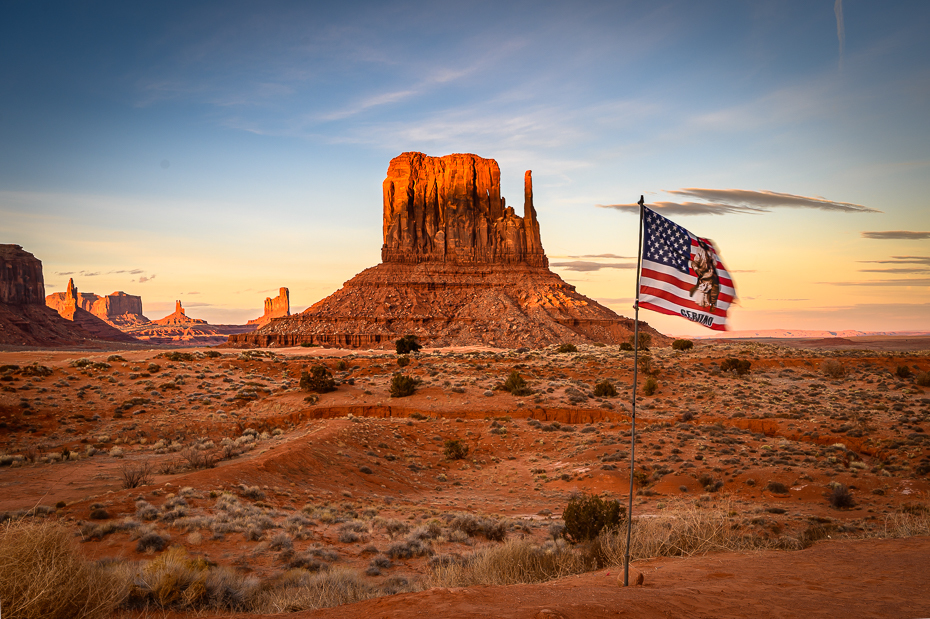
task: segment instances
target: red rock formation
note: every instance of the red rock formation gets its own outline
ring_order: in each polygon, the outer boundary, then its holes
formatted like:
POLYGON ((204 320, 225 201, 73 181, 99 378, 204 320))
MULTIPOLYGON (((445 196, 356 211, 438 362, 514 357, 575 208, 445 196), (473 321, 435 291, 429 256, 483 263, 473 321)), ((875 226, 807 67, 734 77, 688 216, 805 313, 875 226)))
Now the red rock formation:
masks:
POLYGON ((424 262, 438 262, 466 265, 491 264, 526 264, 531 266, 546 267, 548 262, 542 247, 532 196, 531 175, 527 172, 525 179, 524 217, 519 217, 500 195, 500 170, 496 161, 469 154, 455 154, 442 157, 430 157, 422 153, 408 152, 394 158, 390 163, 383 187, 383 203, 384 207, 382 261, 386 263, 418 264, 424 262))
MULTIPOLYGON (((117 291, 109 295, 99 296, 93 293, 77 293, 77 300, 78 306, 117 328, 132 326, 149 322, 142 312, 142 302, 141 297, 117 291)), ((46 298, 46 304, 58 312, 65 305, 66 292, 51 293, 46 298)))
POLYGON ((247 324, 262 326, 268 323, 274 318, 285 317, 290 315, 289 306, 289 289, 283 286, 279 291, 279 295, 274 298, 267 297, 264 302, 264 315, 254 320, 249 320, 247 324))
POLYGON ((194 319, 187 316, 179 300, 177 300, 175 311, 171 314, 159 320, 151 321, 155 325, 160 325, 164 326, 169 325, 206 325, 207 321, 198 319, 194 319))
MULTIPOLYGON (((547 267, 534 206, 531 171, 525 174, 524 217, 516 216, 500 195, 500 174, 497 162, 472 155, 452 155, 436 158, 417 153, 404 153, 391 161, 383 186, 384 200, 382 264, 369 268, 345 283, 341 289, 297 315, 275 319, 254 332, 229 337, 229 346, 291 346, 306 343, 345 347, 391 347, 396 338, 411 333, 427 344, 437 346, 482 344, 503 347, 541 347, 552 343, 624 342, 631 336, 634 323, 580 294, 547 267)), ((655 344, 668 344, 670 340, 641 322, 641 328, 652 335, 655 344)))
POLYGON ((122 342, 137 342, 135 338, 114 327, 81 307, 80 295, 74 283, 70 278, 61 303, 57 310, 60 316, 78 325, 97 339, 122 342))
POLYGON ((45 297, 44 281, 41 262, 30 253, 25 251, 19 245, 3 244, 0 248, 0 303, 12 305, 23 305, 42 304, 45 297))
POLYGON ((66 320, 45 304, 44 278, 40 261, 17 245, 0 244, 0 345, 53 347, 66 346, 98 346, 99 334, 87 332, 81 324, 66 320))

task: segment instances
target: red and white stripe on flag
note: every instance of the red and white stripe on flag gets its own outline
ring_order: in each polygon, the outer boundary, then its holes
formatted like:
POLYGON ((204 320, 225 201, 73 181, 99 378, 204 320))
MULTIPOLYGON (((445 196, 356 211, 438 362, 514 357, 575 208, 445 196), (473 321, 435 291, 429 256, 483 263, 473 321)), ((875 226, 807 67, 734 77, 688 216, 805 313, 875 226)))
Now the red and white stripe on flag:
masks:
POLYGON ((650 209, 644 207, 644 242, 639 293, 639 307, 670 315, 677 315, 715 330, 725 331, 728 308, 736 297, 733 281, 719 257, 711 240, 698 237, 650 209))

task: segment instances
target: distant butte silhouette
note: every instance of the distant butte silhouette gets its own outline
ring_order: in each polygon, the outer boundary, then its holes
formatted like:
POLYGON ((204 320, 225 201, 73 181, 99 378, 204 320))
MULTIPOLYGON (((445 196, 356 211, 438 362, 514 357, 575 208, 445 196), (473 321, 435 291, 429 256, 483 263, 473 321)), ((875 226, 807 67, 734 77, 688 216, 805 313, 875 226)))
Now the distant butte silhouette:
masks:
MULTIPOLYGON (((433 157, 417 152, 406 152, 391 160, 383 186, 383 230, 382 263, 356 275, 331 295, 297 315, 274 318, 254 332, 229 336, 229 347, 267 347, 312 344, 339 347, 386 348, 403 335, 412 334, 429 346, 484 345, 502 347, 540 347, 555 343, 621 343, 631 336, 634 322, 584 296, 548 269, 534 203, 531 170, 525 173, 524 215, 519 217, 500 194, 500 170, 496 161, 467 153, 433 157)), ((658 345, 669 339, 642 322, 641 326, 658 345)))

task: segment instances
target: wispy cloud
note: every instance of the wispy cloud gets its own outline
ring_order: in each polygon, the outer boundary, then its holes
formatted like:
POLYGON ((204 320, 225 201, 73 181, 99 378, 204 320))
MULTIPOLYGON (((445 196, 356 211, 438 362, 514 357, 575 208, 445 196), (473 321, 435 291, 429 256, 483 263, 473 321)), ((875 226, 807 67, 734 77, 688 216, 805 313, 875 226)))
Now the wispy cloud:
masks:
MULTIPOLYGON (((701 200, 701 202, 687 201, 676 202, 668 201, 657 201, 647 205, 660 213, 671 215, 712 215, 735 214, 757 214, 770 212, 776 208, 801 208, 845 212, 860 212, 877 213, 882 211, 858 204, 835 201, 819 197, 811 197, 779 192, 732 189, 685 188, 676 190, 664 190, 668 194, 701 200)), ((636 204, 597 204, 598 207, 634 212, 639 208, 636 204)))
POLYGON ((157 276, 154 274, 149 277, 144 275, 141 275, 138 279, 138 283, 144 283, 151 280, 155 278, 157 276))
POLYGON ((117 270, 109 271, 108 274, 126 274, 137 275, 145 272, 141 269, 124 270, 117 270))
POLYGON ((856 287, 860 286, 869 287, 893 287, 930 286, 930 278, 914 278, 912 279, 886 279, 857 281, 835 282, 819 282, 817 283, 837 286, 856 287))
POLYGON ((872 260, 858 261, 861 263, 884 264, 917 264, 930 266, 930 256, 891 256, 890 259, 884 260, 872 260))
POLYGON ((563 268, 571 271, 584 272, 597 271, 603 269, 636 269, 636 263, 610 263, 579 260, 575 261, 554 263, 550 263, 550 267, 555 268, 563 268))
POLYGON ((625 256, 609 253, 602 254, 571 255, 561 255, 551 256, 551 258, 564 259, 583 259, 594 258, 617 259, 629 260, 635 258, 635 256, 625 256))
POLYGON ((910 231, 896 230, 894 231, 864 231, 861 233, 864 238, 884 240, 911 240, 930 239, 930 231, 910 231))
POLYGON ((918 267, 897 267, 899 268, 876 269, 858 269, 859 272, 879 273, 898 274, 919 274, 930 273, 930 269, 918 267))

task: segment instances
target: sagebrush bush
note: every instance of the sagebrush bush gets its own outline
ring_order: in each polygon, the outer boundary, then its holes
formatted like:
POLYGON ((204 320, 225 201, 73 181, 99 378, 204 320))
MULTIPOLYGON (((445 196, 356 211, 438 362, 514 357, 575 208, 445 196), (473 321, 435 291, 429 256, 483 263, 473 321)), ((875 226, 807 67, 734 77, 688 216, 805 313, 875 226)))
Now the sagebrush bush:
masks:
POLYGON ((126 584, 110 570, 87 562, 75 547, 72 531, 54 522, 14 520, 0 525, 0 609, 4 618, 39 619, 92 619, 110 617, 127 592, 126 584))
POLYGON ((619 394, 612 383, 605 379, 595 384, 594 395, 597 397, 615 397, 619 394))
POLYGON ((578 351, 577 347, 573 344, 569 343, 563 343, 557 348, 556 353, 573 353, 578 351))
POLYGON ((910 378, 912 375, 912 371, 908 366, 904 365, 898 365, 895 371, 895 375, 899 378, 904 379, 910 378))
POLYGON ((843 378, 846 374, 846 368, 838 360, 832 359, 826 359, 821 365, 821 370, 823 374, 831 378, 838 379, 843 378))
POLYGON ((121 468, 122 485, 124 489, 129 489, 150 484, 152 481, 152 468, 149 463, 145 462, 137 465, 127 465, 121 468))
POLYGON ((525 396, 533 394, 533 390, 529 388, 526 382, 520 374, 516 370, 512 370, 506 381, 501 386, 502 389, 509 392, 515 396, 525 396))
POLYGON ((447 439, 444 444, 444 454, 447 459, 454 460, 464 459, 468 455, 469 449, 460 439, 447 439))
POLYGON ((317 365, 310 368, 310 372, 302 371, 299 385, 301 390, 317 393, 328 393, 336 390, 335 382, 330 371, 324 365, 317 365))
POLYGON ((400 367, 406 367, 410 362, 410 358, 406 355, 402 355, 397 357, 397 365, 400 367))
POLYGON ((606 527, 612 527, 619 526, 621 519, 626 515, 626 509, 620 506, 619 502, 615 500, 605 500, 595 494, 583 494, 570 499, 563 512, 562 517, 565 523, 565 537, 574 542, 579 542, 594 539, 606 527))
POLYGON ((764 489, 769 491, 775 494, 788 494, 789 490, 787 486, 781 482, 773 481, 769 481, 766 485, 764 489))
MULTIPOLYGON (((651 334, 647 333, 638 333, 639 350, 649 350, 652 344, 651 334)), ((631 351, 635 345, 634 338, 633 334, 628 338, 628 343, 630 347, 631 351)))
POLYGON ((643 386, 643 393, 648 396, 654 395, 658 388, 658 382, 654 377, 650 376, 646 380, 643 386))
POLYGON ((920 372, 916 377, 915 381, 917 385, 924 387, 930 387, 930 372, 920 372))
POLYGON ((851 508, 855 506, 855 502, 851 493, 848 487, 842 484, 835 484, 830 492, 828 496, 828 501, 834 508, 839 509, 851 508))
POLYGON ((693 341, 686 339, 677 339, 673 341, 672 346, 673 349, 683 351, 693 349, 694 345, 693 341))
POLYGON ((620 351, 633 351, 634 349, 632 344, 628 342, 622 342, 619 347, 620 351))
POLYGON ((401 355, 405 355, 417 352, 423 347, 418 342, 416 336, 410 335, 406 335, 395 341, 396 354, 401 355))
POLYGON ((738 376, 743 376, 749 373, 751 368, 751 362, 747 360, 730 357, 721 362, 720 370, 724 372, 734 371, 738 376))
POLYGON ((416 390, 417 382, 414 378, 398 373, 392 377, 390 388, 390 397, 406 397, 412 395, 416 390))

